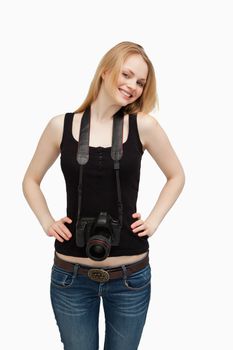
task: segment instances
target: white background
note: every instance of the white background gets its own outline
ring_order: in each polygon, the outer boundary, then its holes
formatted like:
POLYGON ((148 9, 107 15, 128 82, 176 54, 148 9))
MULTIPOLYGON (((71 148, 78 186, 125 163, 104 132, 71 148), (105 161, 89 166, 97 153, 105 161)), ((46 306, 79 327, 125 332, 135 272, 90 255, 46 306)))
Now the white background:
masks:
MULTIPOLYGON (((49 297, 50 272, 52 264, 54 239, 46 236, 24 198, 21 187, 22 179, 43 130, 52 116, 75 110, 84 100, 98 63, 107 50, 119 42, 127 40, 136 42, 142 45, 153 63, 157 80, 160 109, 151 112, 165 130, 185 170, 186 182, 183 192, 150 239, 150 255, 152 270, 152 293, 150 307, 139 349, 174 350, 233 350, 232 329, 233 322, 232 245, 232 130, 231 126, 232 108, 233 55, 232 50, 232 14, 229 1, 168 1, 164 0, 156 1, 85 1, 13 1, 1 2, 0 16, 1 36, 1 146, 1 306, 1 349, 62 349, 49 297)), ((143 219, 149 214, 165 182, 166 178, 149 154, 145 152, 142 159, 141 178, 137 207, 143 219)), ((58 158, 43 180, 42 185, 49 207, 54 217, 59 218, 65 215, 65 188, 58 158)), ((103 346, 104 334, 104 318, 101 310, 100 319, 100 350, 103 346)))

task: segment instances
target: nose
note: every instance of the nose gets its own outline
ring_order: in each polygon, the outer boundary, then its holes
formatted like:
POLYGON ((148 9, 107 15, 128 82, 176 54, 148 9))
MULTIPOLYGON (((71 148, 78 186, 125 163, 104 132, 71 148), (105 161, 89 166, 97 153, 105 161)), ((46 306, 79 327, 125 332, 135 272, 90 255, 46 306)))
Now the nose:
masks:
POLYGON ((132 81, 131 82, 127 82, 127 84, 126 84, 129 89, 133 92, 136 90, 136 82, 132 81))

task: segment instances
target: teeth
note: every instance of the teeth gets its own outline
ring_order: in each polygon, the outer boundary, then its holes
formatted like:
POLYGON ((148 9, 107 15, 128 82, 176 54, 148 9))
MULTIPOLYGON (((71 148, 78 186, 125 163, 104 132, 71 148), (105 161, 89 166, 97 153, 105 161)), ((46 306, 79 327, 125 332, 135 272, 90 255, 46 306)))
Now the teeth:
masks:
POLYGON ((121 89, 120 90, 125 96, 130 97, 132 95, 128 93, 121 89))

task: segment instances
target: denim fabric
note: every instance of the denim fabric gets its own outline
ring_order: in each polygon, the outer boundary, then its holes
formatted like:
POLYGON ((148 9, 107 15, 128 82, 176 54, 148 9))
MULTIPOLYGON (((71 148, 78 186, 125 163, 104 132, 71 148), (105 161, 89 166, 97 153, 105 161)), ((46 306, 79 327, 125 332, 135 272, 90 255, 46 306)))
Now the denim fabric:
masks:
MULTIPOLYGON (((53 310, 60 334, 61 340, 64 346, 64 350, 99 350, 99 331, 98 327, 99 319, 100 298, 102 298, 105 318, 105 339, 104 350, 137 350, 139 344, 145 322, 151 295, 151 271, 150 264, 129 276, 124 273, 124 277, 117 279, 110 280, 104 283, 97 282, 90 279, 86 276, 78 274, 78 268, 80 265, 76 264, 73 272, 68 272, 61 268, 53 264, 51 272, 50 295, 53 310)), ((121 265, 124 272, 125 266, 121 265)))

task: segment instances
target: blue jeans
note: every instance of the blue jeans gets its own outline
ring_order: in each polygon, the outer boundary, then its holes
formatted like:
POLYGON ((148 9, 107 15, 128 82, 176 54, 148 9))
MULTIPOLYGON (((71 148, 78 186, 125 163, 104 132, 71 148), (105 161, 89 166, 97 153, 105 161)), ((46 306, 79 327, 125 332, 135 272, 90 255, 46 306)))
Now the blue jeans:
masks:
MULTIPOLYGON (((52 306, 57 324, 59 329, 61 340, 64 345, 64 350, 99 350, 99 332, 98 327, 99 317, 100 297, 102 297, 105 319, 105 337, 104 350, 137 350, 139 344, 145 322, 150 300, 151 288, 151 271, 150 264, 129 276, 124 272, 123 278, 112 279, 107 282, 97 282, 90 279, 85 275, 78 274, 78 263, 73 272, 69 272, 53 264, 51 273, 50 294, 52 306)), ((122 266, 123 271, 125 271, 123 264, 122 266)))

